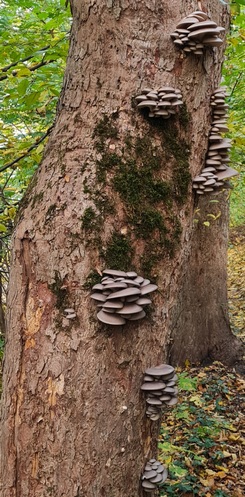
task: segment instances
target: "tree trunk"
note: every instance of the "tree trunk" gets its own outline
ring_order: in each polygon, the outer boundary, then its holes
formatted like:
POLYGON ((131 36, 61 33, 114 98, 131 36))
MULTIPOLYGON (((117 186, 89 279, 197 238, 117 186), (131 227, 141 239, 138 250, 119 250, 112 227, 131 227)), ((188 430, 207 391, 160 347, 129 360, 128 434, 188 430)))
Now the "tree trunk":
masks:
MULTIPOLYGON (((207 195, 197 203, 192 193, 191 178, 201 170, 207 147, 210 118, 210 96, 220 81, 222 49, 209 49, 204 57, 185 56, 175 48, 169 36, 178 21, 197 7, 196 1, 112 1, 72 0, 71 5, 74 19, 67 68, 55 126, 43 159, 24 201, 15 232, 8 301, 7 337, 2 408, 2 497, 141 497, 140 479, 145 462, 155 455, 158 425, 145 417, 145 402, 140 392, 143 372, 148 367, 167 361, 170 353, 173 363, 203 359, 209 355, 222 358, 217 352, 222 344, 232 340, 226 314, 227 305, 225 291, 227 209, 226 192, 218 195, 219 204, 211 204, 207 195), (135 270, 158 284, 151 312, 144 320, 119 327, 105 326, 97 320, 95 307, 90 298, 90 288, 105 267, 114 269, 135 270), (186 106, 177 116, 165 121, 152 120, 138 111, 132 98, 145 86, 156 87, 167 84, 181 89, 186 106), (221 216, 208 227, 202 224, 214 209, 221 211, 221 216), (77 318, 69 321, 63 312, 66 307, 75 309, 77 318), (198 206, 201 222, 192 224, 198 206)), ((219 25, 228 26, 227 9, 221 2, 203 2, 203 7, 219 25)), ((229 347, 229 360, 234 359, 235 347, 229 347)))

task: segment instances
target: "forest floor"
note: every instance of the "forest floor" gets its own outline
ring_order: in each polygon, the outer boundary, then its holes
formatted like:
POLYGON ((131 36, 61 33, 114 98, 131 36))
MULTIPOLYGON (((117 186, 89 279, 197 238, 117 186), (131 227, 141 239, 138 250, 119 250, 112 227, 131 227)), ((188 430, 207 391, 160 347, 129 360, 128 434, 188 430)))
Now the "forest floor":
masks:
MULTIPOLYGON (((245 384, 244 377, 232 369, 225 367, 220 363, 216 362, 207 367, 191 367, 187 363, 185 370, 179 371, 179 402, 174 409, 168 408, 164 414, 159 442, 159 459, 168 466, 169 476, 161 490, 161 497, 191 497, 195 496, 216 497, 245 497, 245 384)), ((233 333, 245 341, 245 227, 231 230, 228 254, 228 291, 230 320, 233 333)))
POLYGON ((161 490, 161 496, 168 497, 178 496, 183 497, 202 496, 209 497, 245 497, 245 396, 245 382, 243 377, 215 361, 210 367, 188 367, 183 371, 177 372, 179 377, 179 401, 174 409, 168 408, 163 414, 161 434, 159 441, 159 458, 168 468, 169 476, 161 490))
POLYGON ((228 290, 229 308, 230 320, 233 333, 245 341, 245 224, 243 227, 233 228, 230 232, 230 239, 228 253, 228 290))

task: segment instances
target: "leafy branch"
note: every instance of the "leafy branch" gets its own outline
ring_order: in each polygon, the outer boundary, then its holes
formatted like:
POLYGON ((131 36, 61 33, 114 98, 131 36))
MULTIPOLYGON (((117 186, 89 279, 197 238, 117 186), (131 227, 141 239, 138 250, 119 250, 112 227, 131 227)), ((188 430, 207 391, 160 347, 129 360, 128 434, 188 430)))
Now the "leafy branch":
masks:
MULTIPOLYGON (((6 73, 10 68, 15 67, 19 64, 26 62, 34 58, 38 54, 54 48, 65 40, 69 32, 66 32, 66 35, 61 38, 53 45, 50 44, 38 50, 33 54, 27 57, 21 59, 6 66, 2 68, 0 68, 0 71, 6 73)), ((44 54, 41 62, 38 63, 32 66, 26 66, 27 69, 32 72, 42 67, 56 61, 53 59, 48 60, 44 60, 46 54, 44 54)), ((5 75, 0 76, 0 81, 2 81, 7 79, 9 75, 7 74, 3 74, 5 75)), ((18 71, 12 71, 12 76, 16 76, 18 75, 18 71)))
POLYGON ((26 157, 41 143, 46 139, 51 132, 53 128, 53 124, 51 127, 49 127, 45 134, 41 136, 38 140, 27 149, 27 151, 17 158, 10 162, 6 164, 0 168, 0 172, 2 172, 11 167, 17 163, 21 160, 26 157))
POLYGON ((45 46, 47 47, 43 47, 43 48, 38 50, 33 54, 29 56, 12 63, 4 67, 0 68, 0 71, 5 72, 6 72, 13 67, 17 66, 18 64, 23 63, 29 60, 30 60, 35 57, 37 53, 42 52, 47 50, 52 46, 50 45, 45 46))
POLYGON ((238 75, 232 88, 231 92, 229 96, 230 97, 232 96, 235 90, 241 79, 243 75, 243 71, 241 71, 238 75))
MULTIPOLYGON (((32 72, 40 68, 41 67, 45 66, 53 62, 54 62, 54 60, 50 60, 44 61, 43 59, 43 61, 33 66, 29 67, 27 67, 28 70, 32 72)), ((8 78, 8 75, 3 75, 5 76, 0 76, 0 81, 2 81, 8 78)), ((13 76, 17 76, 18 75, 18 71, 13 71, 12 74, 13 76)))

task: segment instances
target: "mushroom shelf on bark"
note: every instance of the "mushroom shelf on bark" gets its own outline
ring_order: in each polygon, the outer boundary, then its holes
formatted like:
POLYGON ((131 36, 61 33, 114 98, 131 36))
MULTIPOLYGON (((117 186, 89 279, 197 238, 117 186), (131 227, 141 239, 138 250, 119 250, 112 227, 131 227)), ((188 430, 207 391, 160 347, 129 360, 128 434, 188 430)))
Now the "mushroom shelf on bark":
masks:
POLYGON ((180 90, 168 86, 164 86, 158 89, 143 88, 140 94, 135 97, 137 104, 137 109, 149 109, 149 117, 161 117, 167 119, 172 115, 176 113, 180 105, 183 105, 182 95, 180 90))
POLYGON ((225 28, 218 26, 215 22, 211 20, 207 14, 201 11, 196 11, 183 19, 178 23, 174 32, 170 35, 175 45, 187 53, 193 53, 196 55, 202 55, 205 46, 217 47, 223 44, 223 40, 219 37, 220 33, 224 32, 225 28))
POLYGON ((157 421, 160 417, 162 408, 166 405, 171 406, 175 405, 177 402, 177 397, 178 391, 176 384, 177 376, 174 369, 171 365, 165 364, 160 365, 155 367, 148 368, 145 372, 141 389, 147 395, 146 400, 147 404, 146 415, 153 421, 157 421))
POLYGON ((142 486, 145 492, 152 492, 156 490, 160 485, 164 483, 168 476, 167 468, 155 459, 150 459, 146 464, 142 477, 142 486))
POLYGON ((224 88, 220 87, 215 90, 211 98, 211 106, 213 110, 211 129, 209 137, 209 145, 204 168, 199 175, 193 179, 193 188, 199 196, 207 193, 211 193, 225 185, 224 180, 238 174, 238 172, 226 165, 230 162, 229 155, 229 151, 231 147, 231 142, 228 138, 223 138, 222 133, 228 132, 227 121, 227 112, 228 106, 225 102, 226 93, 224 88))
POLYGON ((135 321, 144 318, 146 314, 144 310, 144 306, 151 304, 151 300, 147 296, 157 289, 157 285, 151 283, 149 279, 146 279, 134 272, 127 272, 116 270, 104 269, 101 283, 93 286, 91 298, 95 301, 96 305, 100 309, 97 315, 98 319, 105 324, 114 325, 124 325, 128 321, 135 321))

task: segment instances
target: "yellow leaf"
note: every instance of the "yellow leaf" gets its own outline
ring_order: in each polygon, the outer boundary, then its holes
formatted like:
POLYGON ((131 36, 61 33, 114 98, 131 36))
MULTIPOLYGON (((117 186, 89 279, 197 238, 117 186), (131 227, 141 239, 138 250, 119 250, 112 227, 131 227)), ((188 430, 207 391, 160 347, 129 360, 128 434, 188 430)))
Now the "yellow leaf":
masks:
POLYGON ((228 468, 223 466, 217 466, 219 465, 215 466, 223 472, 228 473, 229 472, 228 468))
POLYGON ((6 232, 7 231, 7 227, 1 223, 0 226, 0 232, 6 232))
POLYGON ((207 376, 205 372, 199 372, 198 375, 198 377, 203 378, 207 376))
POLYGON ((200 482, 201 482, 203 486, 208 487, 213 487, 215 482, 214 483, 214 478, 213 478, 209 477, 211 478, 205 479, 200 478, 200 482))
POLYGON ((220 471, 216 473, 216 476, 221 479, 224 478, 226 478, 226 472, 224 471, 220 471))
POLYGON ((229 452, 224 450, 223 452, 223 456, 226 457, 230 457, 231 456, 231 452, 230 454, 229 452))
POLYGON ((41 154, 43 150, 44 146, 44 144, 42 143, 40 144, 39 144, 36 150, 36 152, 37 154, 41 154))
POLYGON ((10 192, 16 192, 16 188, 10 187, 6 187, 5 190, 6 192, 6 190, 10 192))
POLYGON ((185 367, 188 368, 190 367, 190 362, 187 358, 185 361, 185 367))
POLYGON ((228 429, 234 432, 238 431, 237 430, 231 423, 228 428, 230 428, 228 429))
POLYGON ((219 217, 221 216, 221 211, 219 211, 215 218, 216 220, 220 218, 219 217))
POLYGON ((46 106, 44 105, 42 106, 37 108, 36 110, 39 115, 45 115, 46 111, 46 106))
POLYGON ((190 468, 192 468, 193 467, 191 461, 188 457, 186 457, 184 458, 186 466, 190 468))
POLYGON ((240 435, 238 434, 230 434, 229 437, 230 440, 236 441, 240 439, 240 435))
POLYGON ((43 91, 41 92, 39 100, 41 100, 39 101, 43 100, 48 97, 49 93, 48 90, 43 91))
POLYGON ((65 178, 65 182, 68 182, 66 183, 70 182, 70 176, 69 175, 65 175, 64 180, 65 178))
POLYGON ((206 469, 205 472, 207 475, 212 476, 216 475, 216 472, 210 469, 206 469))
POLYGON ((202 406, 202 401, 200 397, 198 396, 191 396, 189 400, 195 404, 197 406, 202 406))
POLYGON ((19 70, 18 70, 17 74, 18 78, 20 75, 21 77, 24 76, 28 76, 32 73, 31 72, 28 68, 24 68, 19 70))
POLYGON ((12 207, 8 209, 8 214, 10 218, 11 219, 13 220, 16 214, 16 208, 14 207, 12 207))

